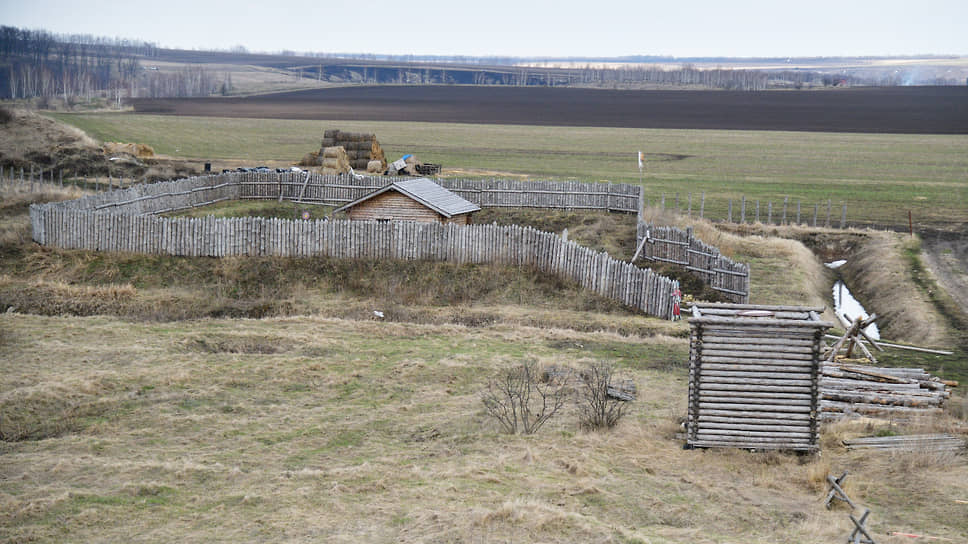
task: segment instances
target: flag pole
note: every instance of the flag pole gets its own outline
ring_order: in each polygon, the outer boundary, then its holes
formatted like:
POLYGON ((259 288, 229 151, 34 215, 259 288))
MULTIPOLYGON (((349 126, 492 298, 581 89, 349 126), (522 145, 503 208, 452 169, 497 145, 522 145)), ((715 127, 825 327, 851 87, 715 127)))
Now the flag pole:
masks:
POLYGON ((638 153, 638 165, 640 173, 640 186, 643 182, 643 152, 640 150, 638 153))

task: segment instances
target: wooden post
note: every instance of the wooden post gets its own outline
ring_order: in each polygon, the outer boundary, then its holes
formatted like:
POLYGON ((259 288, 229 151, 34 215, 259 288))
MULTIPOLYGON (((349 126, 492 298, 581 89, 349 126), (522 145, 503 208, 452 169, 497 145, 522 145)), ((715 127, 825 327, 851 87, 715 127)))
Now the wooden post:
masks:
POLYGON ((840 228, 843 229, 846 227, 846 221, 847 205, 848 204, 844 203, 842 209, 842 213, 840 223, 840 228))
POLYGON ((665 208, 665 193, 662 193, 661 202, 661 208, 664 212, 665 208))
POLYGON ((677 191, 675 194, 675 210, 677 214, 680 210, 679 194, 677 191))
POLYGON ((797 209, 796 224, 799 225, 801 224, 801 202, 799 198, 797 204, 797 209))
POLYGON ((827 204, 827 216, 824 227, 826 228, 830 228, 831 224, 831 201, 832 200, 828 199, 827 204))
POLYGON ((704 216, 705 193, 706 192, 702 192, 701 198, 700 211, 699 216, 701 220, 704 216))
MULTIPOLYGON (((781 224, 785 225, 787 222, 787 208, 789 196, 785 196, 784 199, 783 208, 783 212, 781 224)), ((798 218, 798 223, 799 221, 799 216, 798 218)))
POLYGON ((728 209, 728 218, 727 222, 732 224, 733 214, 733 204, 732 199, 729 200, 728 209))
POLYGON ((755 220, 756 224, 760 222, 760 203, 758 199, 756 202, 755 220))
POLYGON ((908 213, 909 219, 909 232, 911 237, 913 237, 913 222, 912 213, 910 209, 908 213))
POLYGON ((741 198, 741 202, 740 223, 745 225, 746 203, 745 194, 741 198))
POLYGON ((691 217, 692 209, 692 192, 688 193, 688 217, 691 217))
POLYGON ((819 204, 815 204, 815 207, 813 219, 813 225, 811 226, 816 227, 817 225, 817 221, 819 210, 819 204))
POLYGON ((767 223, 772 225, 772 214, 773 212, 772 201, 768 201, 768 219, 767 223))

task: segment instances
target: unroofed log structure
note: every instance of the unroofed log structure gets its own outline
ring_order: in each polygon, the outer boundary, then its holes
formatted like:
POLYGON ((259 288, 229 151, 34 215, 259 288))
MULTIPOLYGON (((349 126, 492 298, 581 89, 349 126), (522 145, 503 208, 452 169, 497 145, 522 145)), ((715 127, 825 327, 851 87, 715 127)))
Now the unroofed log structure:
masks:
POLYGON ((318 156, 325 157, 326 148, 340 147, 344 149, 350 167, 359 171, 366 171, 370 162, 376 160, 381 162, 381 173, 387 166, 384 152, 374 133, 366 133, 348 132, 332 129, 324 131, 324 136, 321 142, 321 149, 318 156))
POLYGON ((823 308, 730 304, 695 304, 692 308, 688 401, 687 444, 692 447, 733 447, 755 449, 783 449, 810 451, 818 449, 820 414, 819 406, 820 358, 823 347, 823 334, 833 325, 820 319, 823 308))

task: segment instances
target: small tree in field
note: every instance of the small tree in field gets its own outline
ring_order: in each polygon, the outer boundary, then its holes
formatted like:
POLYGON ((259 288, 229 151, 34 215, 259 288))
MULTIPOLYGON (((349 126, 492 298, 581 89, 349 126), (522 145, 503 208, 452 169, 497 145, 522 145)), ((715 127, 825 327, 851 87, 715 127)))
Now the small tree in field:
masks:
POLYGON ((613 397, 608 393, 615 373, 614 364, 607 362, 596 362, 590 364, 580 373, 577 386, 576 399, 578 410, 580 427, 587 430, 610 429, 614 427, 626 413, 630 402, 613 397))
POLYGON ((567 391, 563 382, 553 380, 541 381, 541 375, 533 362, 527 362, 510 369, 491 380, 481 395, 482 401, 488 414, 498 420, 504 431, 510 434, 534 434, 552 417, 559 411, 565 402, 567 391))

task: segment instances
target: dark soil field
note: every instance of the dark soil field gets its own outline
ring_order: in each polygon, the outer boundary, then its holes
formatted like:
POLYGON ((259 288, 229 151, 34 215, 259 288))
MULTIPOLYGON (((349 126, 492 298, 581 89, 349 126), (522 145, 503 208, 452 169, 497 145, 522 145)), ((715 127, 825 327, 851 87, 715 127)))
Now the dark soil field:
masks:
POLYGON ((861 88, 821 91, 766 91, 762 92, 724 91, 631 91, 566 88, 518 88, 462 86, 373 86, 307 90, 237 98, 133 99, 135 112, 198 116, 330 120, 450 122, 454 123, 647 128, 757 130, 931 134, 968 134, 968 87, 915 87, 861 88))

